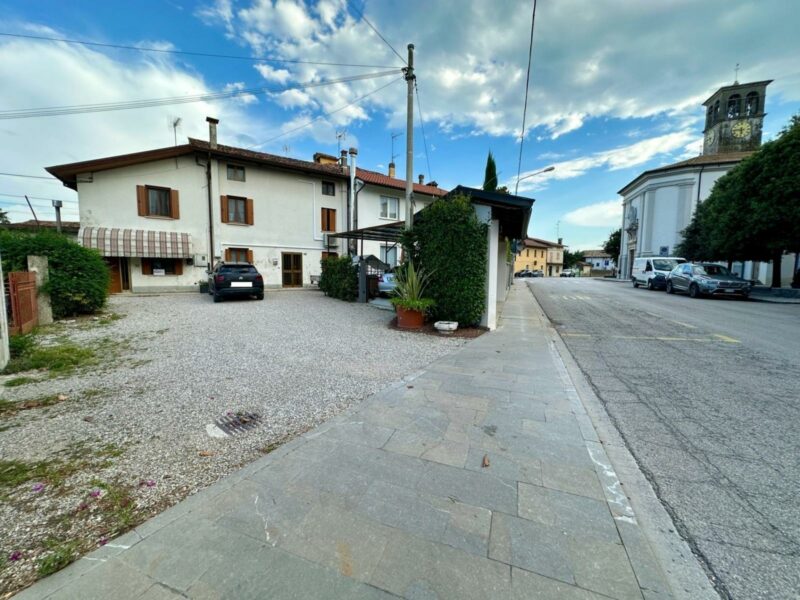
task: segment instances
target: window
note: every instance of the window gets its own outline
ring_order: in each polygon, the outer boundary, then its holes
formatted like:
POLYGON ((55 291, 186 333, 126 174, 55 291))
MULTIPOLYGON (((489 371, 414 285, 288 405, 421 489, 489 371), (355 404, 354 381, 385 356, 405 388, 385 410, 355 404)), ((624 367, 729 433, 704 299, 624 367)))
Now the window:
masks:
POLYGON ((727 108, 726 115, 728 119, 736 118, 740 115, 741 111, 741 96, 738 94, 734 94, 729 97, 727 104, 727 108))
POLYGON ((390 247, 384 246, 380 246, 380 260, 392 266, 397 266, 397 247, 395 246, 390 247))
POLYGON ((250 225, 254 225, 253 210, 253 199, 233 196, 221 196, 221 219, 223 223, 228 223, 250 225))
POLYGON ((714 105, 714 114, 713 118, 715 122, 719 120, 720 112, 720 102, 721 101, 717 100, 714 105))
POLYGON ((146 258, 142 258, 142 274, 155 276, 178 275, 182 275, 183 271, 183 264, 181 259, 146 258))
POLYGON ((137 210, 139 216, 179 219, 179 199, 178 190, 160 187, 143 185, 137 185, 137 210))
POLYGON ((526 250, 526 257, 530 257, 530 251, 528 250, 526 250))
POLYGON ((391 197, 381 196, 381 212, 380 214, 381 218, 386 218, 396 220, 398 219, 399 207, 399 198, 391 197))
POLYGON ((750 92, 746 95, 745 104, 745 116, 755 116, 758 112, 758 102, 759 96, 757 92, 750 92))
POLYGON ((333 196, 335 195, 335 183, 327 181, 322 181, 322 195, 333 196))
POLYGON ((336 232, 336 210, 328 208, 321 208, 321 230, 324 232, 336 232))
POLYGON ((233 263, 253 263, 253 255, 252 250, 245 248, 227 248, 225 251, 225 261, 233 263))
POLYGON ((236 181, 245 182, 245 167, 235 165, 227 164, 227 179, 232 181, 236 181))

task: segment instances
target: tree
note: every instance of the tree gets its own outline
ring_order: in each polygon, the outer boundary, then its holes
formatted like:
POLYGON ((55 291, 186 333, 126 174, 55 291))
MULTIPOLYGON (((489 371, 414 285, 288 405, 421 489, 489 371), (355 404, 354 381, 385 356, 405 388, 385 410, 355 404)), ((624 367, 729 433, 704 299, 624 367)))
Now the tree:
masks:
POLYGON ((583 251, 578 251, 572 252, 565 248, 563 255, 563 267, 566 269, 572 268, 577 262, 583 261, 584 257, 583 251))
POLYGON ((9 224, 10 222, 7 213, 4 209, 0 208, 0 225, 9 224))
POLYGON ((800 252, 800 116, 795 115, 776 140, 766 143, 757 151, 718 180, 707 200, 696 211, 691 223, 683 232, 684 238, 677 251, 687 258, 694 259, 741 261, 747 260, 772 261, 772 287, 781 287, 781 263, 784 252, 800 252))
POLYGON ((486 164, 484 181, 483 185, 483 189, 487 191, 495 191, 498 186, 496 164, 492 152, 489 151, 486 164))
POLYGON ((618 261, 621 248, 621 228, 610 233, 608 240, 603 245, 603 249, 605 253, 609 254, 614 261, 618 261))

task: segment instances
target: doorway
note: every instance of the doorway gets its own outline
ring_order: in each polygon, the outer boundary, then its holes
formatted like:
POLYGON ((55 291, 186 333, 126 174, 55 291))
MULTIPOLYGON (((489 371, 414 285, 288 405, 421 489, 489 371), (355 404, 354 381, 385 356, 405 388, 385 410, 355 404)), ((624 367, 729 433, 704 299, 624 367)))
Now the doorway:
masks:
POLYGON ((635 249, 630 249, 629 252, 628 263, 627 267, 628 275, 628 279, 632 279, 632 273, 635 253, 635 249))
POLYGON ((283 287, 302 287, 303 283, 302 253, 282 253, 282 283, 283 287))
POLYGON ((130 279, 128 265, 128 258, 112 257, 105 257, 104 261, 108 267, 110 276, 108 291, 111 294, 118 294, 130 290, 130 279))

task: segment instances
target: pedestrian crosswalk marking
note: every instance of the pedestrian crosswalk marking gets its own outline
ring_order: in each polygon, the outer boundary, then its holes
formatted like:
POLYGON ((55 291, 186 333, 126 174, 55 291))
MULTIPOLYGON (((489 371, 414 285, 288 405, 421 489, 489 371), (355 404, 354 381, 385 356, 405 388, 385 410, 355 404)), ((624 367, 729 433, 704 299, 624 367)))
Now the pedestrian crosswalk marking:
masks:
POLYGON ((570 296, 564 295, 566 296, 562 296, 562 299, 567 300, 590 300, 591 298, 592 297, 586 296, 577 295, 575 296, 570 296))

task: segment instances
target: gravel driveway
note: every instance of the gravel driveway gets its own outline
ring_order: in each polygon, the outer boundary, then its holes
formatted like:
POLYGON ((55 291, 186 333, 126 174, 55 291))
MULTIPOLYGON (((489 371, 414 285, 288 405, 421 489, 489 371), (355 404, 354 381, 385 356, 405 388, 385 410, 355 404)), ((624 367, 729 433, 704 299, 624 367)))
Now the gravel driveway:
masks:
POLYGON ((0 457, 9 461, 83 460, 87 463, 56 484, 29 481, 5 495, 0 507, 0 594, 32 582, 45 556, 80 553, 105 542, 105 537, 174 503, 268 451, 281 442, 320 423, 375 392, 463 345, 466 341, 400 332, 386 327, 393 314, 372 307, 332 300, 315 291, 270 292, 264 301, 234 300, 214 305, 209 296, 184 294, 111 298, 109 308, 123 317, 105 325, 95 321, 55 325, 45 336, 50 339, 69 339, 85 346, 109 337, 120 344, 121 351, 109 354, 106 364, 88 372, 0 390, 5 401, 60 394, 67 399, 46 408, 29 409, 0 419, 0 457), (261 415, 262 423, 252 431, 225 438, 211 438, 206 427, 225 415, 242 411, 261 415))

